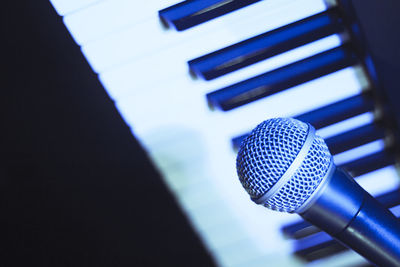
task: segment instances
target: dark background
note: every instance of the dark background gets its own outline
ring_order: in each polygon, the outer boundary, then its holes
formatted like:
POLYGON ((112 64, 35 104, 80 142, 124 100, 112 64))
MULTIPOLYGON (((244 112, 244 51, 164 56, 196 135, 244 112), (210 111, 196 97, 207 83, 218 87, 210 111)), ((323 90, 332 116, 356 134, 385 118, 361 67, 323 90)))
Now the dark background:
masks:
POLYGON ((0 266, 213 266, 212 261, 145 154, 116 110, 112 102, 92 71, 49 1, 7 1, 2 4, 1 17, 2 40, 3 46, 1 60, 3 67, 1 76, 2 108, 1 132, 0 191, 0 243, 1 249, 0 266))

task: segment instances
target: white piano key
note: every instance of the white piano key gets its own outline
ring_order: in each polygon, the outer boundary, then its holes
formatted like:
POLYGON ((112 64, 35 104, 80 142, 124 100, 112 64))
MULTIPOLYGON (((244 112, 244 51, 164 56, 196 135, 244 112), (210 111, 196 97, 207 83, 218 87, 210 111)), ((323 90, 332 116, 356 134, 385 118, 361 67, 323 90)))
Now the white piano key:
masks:
MULTIPOLYGON (((267 252, 263 252, 253 258, 249 259, 245 262, 239 262, 235 264, 230 265, 230 266, 235 267, 265 267, 267 262, 268 267, 269 266, 288 266, 292 267, 303 266, 305 265, 303 261, 299 258, 289 253, 278 252, 273 254, 267 252)), ((337 267, 339 266, 334 266, 337 267)))
MULTIPOLYGON (((95 72, 101 72, 139 58, 145 58, 144 63, 137 63, 141 65, 147 63, 155 66, 161 63, 170 64, 177 63, 184 64, 189 60, 264 32, 317 13, 326 9, 321 0, 301 0, 295 3, 284 0, 277 1, 264 1, 254 4, 223 17, 225 19, 215 19, 190 29, 183 32, 169 32, 161 28, 157 16, 145 21, 96 41, 83 44, 82 50, 95 72), (150 54, 157 63, 151 61, 150 54), (266 11, 260 14, 260 8, 266 11), (278 1, 282 5, 276 6, 278 1), (281 16, 282 12, 288 16, 281 16), (171 46, 170 50, 165 48, 171 46)), ((168 76, 170 72, 165 72, 166 68, 160 67, 168 76)))
MULTIPOLYGON (((214 208, 218 209, 224 203, 224 199, 220 196, 219 192, 215 190, 214 186, 212 181, 207 181, 207 179, 204 175, 202 183, 197 184, 193 184, 190 186, 185 187, 178 191, 175 191, 177 197, 180 201, 181 204, 184 204, 185 210, 191 211, 200 210, 205 207, 214 208)), ((185 179, 190 179, 187 175, 185 179)))
POLYGON ((185 61, 173 60, 169 63, 158 56, 147 58, 139 61, 134 64, 100 74, 100 79, 112 98, 118 101, 118 98, 127 96, 130 94, 146 93, 150 90, 155 91, 159 89, 157 86, 162 82, 164 90, 168 90, 179 87, 192 91, 196 90, 205 93, 227 86, 245 79, 274 69, 315 54, 336 47, 340 44, 340 39, 336 34, 322 39, 289 51, 232 73, 211 81, 193 80, 189 77, 188 68, 185 61), (149 90, 143 90, 146 86, 149 90))
MULTIPOLYGON (((228 246, 227 246, 220 251, 220 256, 224 263, 224 266, 237 266, 245 263, 258 256, 259 257, 261 253, 257 249, 251 242, 246 242, 246 240, 241 240, 241 241, 233 243, 228 246)), ((273 265, 268 265, 271 266, 273 265)))
POLYGON ((225 130, 231 137, 235 137, 239 133, 244 133, 249 131, 265 119, 276 117, 291 117, 337 101, 360 93, 363 85, 358 82, 355 69, 350 67, 302 84, 288 89, 281 92, 240 107, 227 112, 215 112, 214 116, 219 118, 224 124, 225 130))
POLYGON ((388 192, 397 188, 399 188, 400 184, 398 177, 397 171, 395 166, 391 165, 360 176, 357 178, 357 182, 368 192, 375 197, 388 192))
POLYGON ((290 267, 304 266, 304 262, 290 254, 290 252, 286 251, 277 251, 271 254, 271 251, 266 251, 259 248, 250 240, 241 240, 240 242, 236 242, 218 251, 219 253, 219 257, 224 266, 235 267, 245 267, 252 266, 250 267, 264 266, 292 266, 290 267), (262 262, 261 264, 260 259, 262 262))
POLYGON ((369 143, 338 154, 337 154, 333 156, 335 164, 338 165, 344 164, 351 161, 356 160, 362 157, 367 156, 380 151, 384 150, 384 140, 380 139, 369 143))
MULTIPOLYGON (((171 166, 168 168, 160 168, 157 164, 157 167, 163 175, 163 177, 171 191, 176 194, 181 195, 187 194, 188 190, 189 192, 192 187, 197 189, 202 187, 206 187, 208 181, 204 177, 204 173, 200 166, 198 166, 195 164, 189 164, 184 166, 185 170, 186 171, 182 171, 180 167, 175 166, 171 166), (188 173, 190 169, 191 173, 188 173)), ((212 199, 209 195, 206 202, 210 201, 212 199)), ((154 159, 154 163, 158 164, 158 161, 154 159)), ((154 158, 152 155, 152 161, 154 158)))
MULTIPOLYGON (((215 202, 211 204, 207 205, 203 205, 199 207, 192 211, 190 217, 194 223, 199 226, 199 230, 203 232, 205 231, 209 231, 212 227, 214 231, 215 228, 223 227, 226 224, 230 223, 232 217, 232 213, 230 211, 227 207, 226 203, 222 203, 222 198, 219 202, 215 202)), ((208 197, 205 194, 204 197, 208 197)))
POLYGON ((373 112, 367 112, 350 118, 331 125, 322 128, 318 130, 317 129, 317 134, 321 136, 321 137, 325 139, 345 132, 352 130, 356 128, 361 127, 373 122, 374 120, 374 116, 373 112))
POLYGON ((103 0, 50 0, 50 1, 60 16, 63 16, 78 10, 89 6, 94 3, 102 1, 103 0))
POLYGON ((307 264, 307 267, 322 267, 320 266, 327 267, 347 267, 362 266, 368 263, 367 262, 361 255, 352 250, 348 250, 331 256, 322 258, 322 259, 311 262, 307 264))
POLYGON ((184 126, 187 130, 196 131, 204 131, 213 125, 219 126, 226 135, 232 137, 250 130, 263 120, 273 117, 288 117, 302 113, 324 105, 332 103, 344 98, 358 94, 362 91, 362 86, 356 76, 356 71, 352 68, 347 68, 331 74, 286 90, 282 92, 251 103, 228 112, 214 112, 209 110, 203 94, 191 88, 179 87, 167 89, 160 85, 148 94, 140 94, 118 99, 116 104, 124 118, 137 134, 142 134, 159 129, 164 125, 184 126))
POLYGON ((92 41, 135 24, 150 18, 158 17, 158 10, 165 8, 177 2, 176 0, 147 0, 145 5, 139 2, 130 0, 103 0, 86 8, 73 13, 64 17, 64 22, 77 43, 81 45, 87 42, 92 41))
POLYGON ((231 221, 231 224, 219 225, 214 227, 204 232, 202 232, 212 245, 212 249, 216 250, 220 250, 220 249, 228 246, 233 243, 246 239, 246 236, 242 229, 240 225, 238 225, 236 221, 231 221))
POLYGON ((129 95, 138 95, 144 93, 152 93, 159 89, 158 85, 162 84, 163 91, 178 88, 182 88, 182 90, 199 91, 206 93, 273 69, 293 62, 337 46, 341 43, 337 35, 333 35, 314 42, 258 63, 209 82, 198 80, 194 81, 189 77, 187 65, 183 62, 178 61, 173 64, 161 63, 157 64, 157 57, 154 57, 154 61, 150 60, 144 60, 137 62, 137 67, 135 64, 128 68, 121 68, 100 74, 100 79, 111 97, 117 101, 121 97, 125 97, 129 95), (153 61, 153 65, 148 63, 153 61))

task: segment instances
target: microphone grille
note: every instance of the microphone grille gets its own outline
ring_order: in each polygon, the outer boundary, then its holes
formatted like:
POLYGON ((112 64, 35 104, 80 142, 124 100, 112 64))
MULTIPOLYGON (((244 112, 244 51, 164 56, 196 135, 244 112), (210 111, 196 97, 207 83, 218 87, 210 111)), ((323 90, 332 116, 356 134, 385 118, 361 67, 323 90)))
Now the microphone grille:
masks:
MULTIPOLYGON (((308 134, 308 129, 309 125, 298 120, 287 118, 278 118, 265 121, 256 127, 251 133, 243 142, 238 154, 237 161, 237 170, 240 182, 253 200, 259 198, 269 191, 278 181, 284 174, 293 162, 304 144, 308 134)), ((327 147, 323 139, 316 135, 307 154, 300 166, 295 172, 293 176, 270 198, 263 204, 270 209, 281 211, 293 212, 302 205, 315 190, 325 175, 330 165, 331 156, 327 147)))
POLYGON ((295 119, 287 118, 279 118, 267 120, 257 126, 243 142, 239 150, 237 160, 237 169, 240 181, 246 190, 252 198, 258 198, 266 193, 282 176, 293 162, 304 143, 306 139, 308 131, 308 125, 295 119))

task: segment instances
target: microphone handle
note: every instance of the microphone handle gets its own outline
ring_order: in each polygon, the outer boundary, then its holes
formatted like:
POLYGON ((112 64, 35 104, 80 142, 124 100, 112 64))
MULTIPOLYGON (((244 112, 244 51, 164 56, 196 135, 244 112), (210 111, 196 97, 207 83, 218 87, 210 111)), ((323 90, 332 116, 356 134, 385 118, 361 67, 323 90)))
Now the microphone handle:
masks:
POLYGON ((314 199, 299 213, 305 220, 318 227, 329 234, 344 245, 352 249, 374 264, 385 267, 394 266, 400 266, 400 221, 389 211, 360 186, 345 172, 335 167, 333 167, 329 172, 326 182, 317 191, 315 195, 310 197, 314 199))
POLYGON ((378 266, 400 266, 400 225, 399 221, 391 212, 386 209, 371 196, 367 193, 360 211, 358 213, 351 223, 340 233, 334 236, 334 237, 366 258, 378 266))

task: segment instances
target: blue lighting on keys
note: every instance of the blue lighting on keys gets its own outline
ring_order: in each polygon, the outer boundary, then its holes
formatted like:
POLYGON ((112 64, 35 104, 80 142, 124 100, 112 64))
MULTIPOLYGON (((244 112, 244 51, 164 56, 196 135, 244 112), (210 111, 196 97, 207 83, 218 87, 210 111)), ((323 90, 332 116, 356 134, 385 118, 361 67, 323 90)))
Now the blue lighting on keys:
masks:
POLYGON ((380 139, 364 145, 358 147, 341 153, 334 156, 334 161, 336 165, 341 165, 351 161, 353 161, 362 157, 370 155, 376 152, 378 152, 384 150, 385 146, 384 141, 380 139))
POLYGON ((159 15, 165 25, 169 27, 174 27, 177 31, 182 31, 215 18, 236 10, 259 1, 259 0, 188 0, 159 11, 159 15))
POLYGON ((343 26, 338 22, 338 18, 332 10, 329 10, 282 27, 269 32, 264 33, 228 47, 189 61, 190 70, 198 76, 208 80, 213 79, 230 72, 292 49, 299 46, 306 44, 335 33, 339 32, 343 30, 343 26))
POLYGON ((214 92, 207 94, 207 100, 212 107, 219 108, 225 111, 230 110, 259 99, 274 94, 283 90, 330 73, 349 66, 356 63, 356 56, 349 50, 347 46, 342 46, 319 54, 266 73, 218 90, 214 92))

